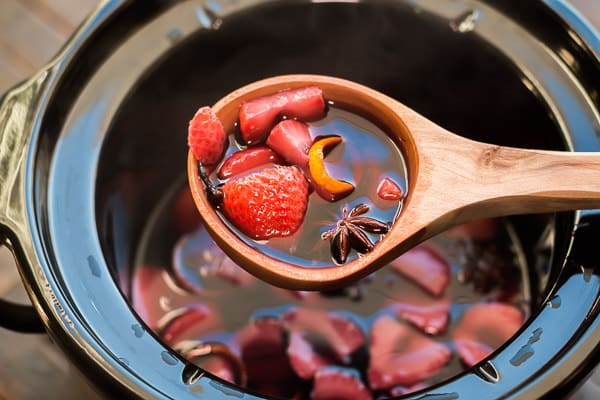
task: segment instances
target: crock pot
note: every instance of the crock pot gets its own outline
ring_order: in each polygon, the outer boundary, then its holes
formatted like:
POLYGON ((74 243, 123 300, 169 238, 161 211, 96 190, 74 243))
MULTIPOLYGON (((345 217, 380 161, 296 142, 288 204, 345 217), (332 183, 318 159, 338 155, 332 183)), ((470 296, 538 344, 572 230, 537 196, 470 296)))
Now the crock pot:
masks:
MULTIPOLYGON (((600 39, 565 1, 421 0, 291 0, 129 1, 103 1, 51 63, 3 97, 0 104, 0 236, 14 254, 34 310, 3 301, 0 306, 2 325, 25 331, 36 330, 40 318, 44 329, 99 389, 112 396, 150 398, 261 398, 201 371, 168 348, 145 325, 130 307, 128 286, 134 250, 150 210, 173 181, 184 178, 187 121, 199 105, 210 104, 235 88, 264 77, 288 73, 315 73, 351 79, 388 94, 455 133, 500 145, 581 151, 600 151, 600 39)), ((599 360, 600 337, 598 256, 594 247, 600 231, 600 214, 594 210, 554 215, 520 216, 513 219, 531 268, 532 315, 515 336, 483 362, 460 375, 415 394, 414 398, 456 399, 565 397, 590 373, 599 360)))

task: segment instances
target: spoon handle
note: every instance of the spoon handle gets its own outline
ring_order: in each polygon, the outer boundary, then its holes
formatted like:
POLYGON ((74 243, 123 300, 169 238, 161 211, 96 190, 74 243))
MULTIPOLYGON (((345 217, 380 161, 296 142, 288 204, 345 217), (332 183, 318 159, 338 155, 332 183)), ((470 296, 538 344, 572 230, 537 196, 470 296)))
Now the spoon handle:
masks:
POLYGON ((521 149, 487 144, 465 140, 459 153, 445 150, 437 156, 450 158, 444 163, 449 166, 450 171, 445 171, 442 178, 445 182, 446 194, 450 190, 457 190, 461 191, 454 205, 458 212, 454 217, 454 223, 461 219, 469 219, 530 213, 540 213, 582 209, 600 208, 600 153, 580 153, 521 149))

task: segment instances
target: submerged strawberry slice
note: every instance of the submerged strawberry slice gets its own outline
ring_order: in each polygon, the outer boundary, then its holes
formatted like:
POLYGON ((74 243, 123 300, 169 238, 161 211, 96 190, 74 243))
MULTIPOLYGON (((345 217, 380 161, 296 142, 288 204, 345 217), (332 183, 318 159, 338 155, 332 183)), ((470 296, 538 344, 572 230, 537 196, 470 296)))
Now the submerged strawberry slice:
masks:
POLYGON ((373 398, 371 393, 362 381, 358 372, 354 369, 334 367, 325 367, 320 369, 315 375, 313 387, 310 398, 313 400, 370 400, 373 398))
POLYGON ((432 335, 437 335, 444 332, 449 321, 450 302, 448 298, 433 298, 419 290, 415 288, 405 288, 394 293, 392 297, 393 302, 391 307, 399 318, 403 319, 420 329, 425 333, 432 335))
POLYGON ((363 332, 353 321, 340 315, 325 311, 306 308, 294 308, 284 314, 282 318, 285 326, 289 331, 296 332, 302 332, 314 348, 318 345, 320 347, 333 352, 340 362, 346 363, 349 362, 350 355, 365 343, 365 337, 363 332))
POLYGON ((178 341, 184 338, 195 337, 207 333, 220 324, 219 318, 215 312, 206 305, 197 303, 178 310, 175 310, 165 316, 173 315, 160 331, 160 335, 166 344, 173 346, 178 341))
POLYGON ((217 172, 217 176, 221 179, 227 179, 243 173, 248 172, 258 167, 273 164, 281 164, 282 160, 281 157, 270 148, 266 146, 255 146, 241 150, 234 153, 226 159, 217 172))
POLYGON ((451 354, 450 350, 445 346, 420 334, 419 333, 387 316, 382 316, 374 323, 371 333, 370 360, 367 374, 371 388, 375 390, 386 389, 398 385, 406 386, 415 384, 435 374, 450 360, 451 354))
POLYGON ((463 361, 468 366, 473 366, 488 356, 516 333, 523 323, 524 319, 523 315, 520 310, 511 305, 502 303, 481 303, 474 306, 465 311, 453 334, 453 339, 459 355, 463 361))
POLYGON ((335 363, 335 361, 325 355, 318 354, 314 349, 311 343, 305 338, 303 333, 299 332, 292 332, 289 338, 289 342, 287 352, 292 368, 301 379, 308 380, 312 379, 317 371, 322 367, 335 363))
POLYGON ((261 240, 277 237, 284 237, 295 233, 300 227, 303 221, 308 204, 308 194, 309 186, 302 172, 296 166, 275 166, 227 182, 222 188, 224 194, 222 208, 225 215, 236 227, 251 238, 261 240))
POLYGON ((445 290, 448 285, 450 277, 450 266, 448 262, 444 257, 431 247, 426 245, 420 245, 410 250, 390 263, 392 268, 417 284, 431 294, 435 296, 440 296, 445 290))
POLYGON ((227 136, 223 126, 218 118, 209 107, 202 107, 196 113, 193 118, 189 123, 188 132, 188 144, 196 159, 206 165, 216 164, 221 158, 223 154, 227 140, 227 136))
POLYGON ((309 121, 317 119, 323 116, 325 112, 325 103, 321 89, 315 86, 309 86, 301 88, 293 89, 283 91, 270 95, 260 97, 246 101, 241 105, 239 114, 241 135, 246 144, 255 144, 264 140, 268 134, 270 130, 275 124, 279 116, 284 115, 291 118, 297 118, 305 121, 309 121))
POLYGON ((305 123, 289 119, 279 122, 271 131, 266 142, 268 146, 272 149, 290 164, 295 165, 303 169, 308 165, 308 154, 312 141, 308 127, 305 123))
POLYGON ((238 331, 236 335, 236 340, 239 346, 242 358, 247 370, 249 382, 253 384, 270 384, 274 382, 279 382, 293 380, 295 375, 291 368, 286 352, 286 342, 283 329, 279 321, 274 318, 261 318, 250 323, 250 324, 238 331))

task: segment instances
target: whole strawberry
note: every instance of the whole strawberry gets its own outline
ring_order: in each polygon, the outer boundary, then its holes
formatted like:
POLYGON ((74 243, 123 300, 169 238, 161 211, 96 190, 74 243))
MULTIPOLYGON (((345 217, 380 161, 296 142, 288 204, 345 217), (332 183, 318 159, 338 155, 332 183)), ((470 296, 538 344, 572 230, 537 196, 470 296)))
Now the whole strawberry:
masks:
POLYGON ((296 166, 275 166, 232 180, 224 184, 222 188, 223 196, 221 207, 226 217, 240 230, 253 239, 262 240, 271 238, 288 236, 296 232, 302 224, 308 204, 309 185, 302 172, 296 166))
POLYGON ((189 123, 188 134, 188 144, 197 160, 201 162, 205 165, 212 165, 218 163, 223 155, 227 140, 227 135, 221 122, 211 109, 210 107, 201 107, 196 113, 193 118, 189 123))

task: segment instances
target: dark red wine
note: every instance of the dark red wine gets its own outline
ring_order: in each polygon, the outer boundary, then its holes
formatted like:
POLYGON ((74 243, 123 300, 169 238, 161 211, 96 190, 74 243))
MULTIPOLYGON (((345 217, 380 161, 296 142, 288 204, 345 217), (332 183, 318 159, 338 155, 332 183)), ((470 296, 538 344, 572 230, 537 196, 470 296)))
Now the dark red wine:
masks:
POLYGON ((214 243, 200 224, 190 232, 188 224, 180 225, 182 212, 186 222, 198 218, 192 203, 187 206, 179 200, 190 194, 178 185, 156 208, 138 249, 132 284, 132 304, 142 318, 168 345, 202 368, 231 382, 263 394, 292 398, 316 398, 327 390, 344 391, 352 398, 385 398, 420 389, 447 379, 488 355, 518 329, 528 312, 529 297, 526 267, 510 225, 500 220, 488 220, 467 225, 445 233, 412 250, 379 271, 354 285, 330 292, 300 292, 275 288, 255 278, 233 263, 214 243))

